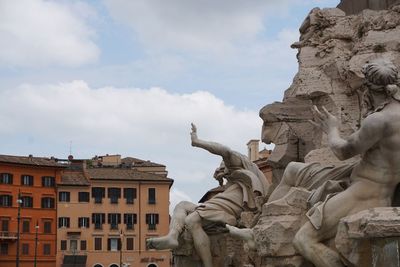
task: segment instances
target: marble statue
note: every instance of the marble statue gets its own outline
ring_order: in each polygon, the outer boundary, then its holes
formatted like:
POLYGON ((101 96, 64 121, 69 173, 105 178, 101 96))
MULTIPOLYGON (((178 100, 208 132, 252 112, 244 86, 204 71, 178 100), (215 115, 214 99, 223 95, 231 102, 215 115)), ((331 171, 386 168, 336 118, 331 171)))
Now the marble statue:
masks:
POLYGON ((169 233, 165 236, 157 238, 151 238, 147 240, 147 247, 159 250, 164 249, 173 249, 179 247, 178 238, 184 229, 190 232, 193 238, 194 247, 203 264, 204 267, 213 267, 209 238, 204 229, 214 225, 223 228, 225 224, 236 225, 242 211, 246 210, 259 211, 268 193, 269 185, 265 177, 258 167, 245 156, 223 145, 213 142, 205 141, 198 138, 196 126, 192 124, 191 138, 192 146, 202 148, 213 154, 221 156, 223 160, 223 164, 215 171, 214 178, 221 182, 222 177, 226 179, 225 191, 216 195, 205 202, 198 205, 187 201, 180 202, 175 208, 172 217, 169 233))
POLYGON ((294 245, 301 255, 318 267, 327 266, 344 266, 337 252, 326 246, 321 242, 335 236, 339 219, 366 209, 390 206, 395 187, 400 181, 400 167, 398 163, 400 159, 400 96, 398 84, 398 70, 390 61, 379 59, 364 65, 363 70, 366 80, 367 93, 370 104, 375 109, 362 121, 360 129, 344 140, 340 136, 338 119, 322 107, 322 111, 314 106, 314 119, 312 123, 328 135, 329 146, 341 161, 361 154, 361 160, 354 166, 350 179, 351 185, 345 190, 337 194, 328 195, 325 201, 317 204, 309 215, 311 219, 303 225, 297 233, 294 239, 294 245), (314 222, 313 218, 317 218, 314 222))
MULTIPOLYGON (((293 162, 288 165, 284 172, 281 182, 272 193, 267 202, 275 201, 285 196, 292 187, 302 187, 313 192, 309 200, 312 207, 307 212, 308 221, 303 225, 294 237, 293 243, 298 252, 317 267, 328 266, 336 267, 344 266, 338 253, 321 242, 335 237, 339 220, 360 211, 377 207, 390 206, 394 191, 400 180, 400 167, 397 163, 400 159, 400 92, 397 68, 390 61, 379 59, 366 64, 363 68, 366 90, 364 99, 369 111, 362 122, 360 128, 349 137, 345 139, 341 138, 339 133, 339 120, 323 107, 320 111, 317 107, 313 106, 314 120, 310 122, 327 134, 330 148, 341 161, 361 154, 360 160, 335 167, 316 163, 305 163, 293 162)), ((233 226, 227 225, 229 232, 234 236, 246 241, 249 248, 255 248, 254 233, 249 229, 239 229, 233 226)))

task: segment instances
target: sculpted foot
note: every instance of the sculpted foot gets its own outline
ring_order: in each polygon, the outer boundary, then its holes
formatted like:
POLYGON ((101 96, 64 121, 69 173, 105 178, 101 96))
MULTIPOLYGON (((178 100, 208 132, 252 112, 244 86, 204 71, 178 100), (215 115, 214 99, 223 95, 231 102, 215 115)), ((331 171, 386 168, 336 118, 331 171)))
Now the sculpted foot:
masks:
POLYGON ((256 248, 256 244, 254 239, 254 235, 252 229, 246 228, 242 228, 242 229, 226 224, 226 228, 230 231, 229 232, 232 236, 242 240, 246 241, 247 245, 250 249, 255 250, 256 248))
POLYGON ((178 247, 178 245, 179 245, 177 240, 167 235, 167 236, 160 237, 156 238, 150 238, 146 240, 146 247, 149 249, 163 250, 164 249, 174 249, 178 247))

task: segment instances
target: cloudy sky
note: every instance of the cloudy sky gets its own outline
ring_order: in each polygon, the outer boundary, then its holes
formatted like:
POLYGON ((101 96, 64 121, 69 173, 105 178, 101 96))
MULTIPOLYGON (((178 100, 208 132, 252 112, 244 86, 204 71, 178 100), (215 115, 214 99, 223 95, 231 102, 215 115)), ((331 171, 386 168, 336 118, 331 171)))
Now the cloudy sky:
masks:
POLYGON ((247 140, 259 138, 262 123, 257 113, 265 104, 281 100, 284 91, 290 84, 297 69, 296 53, 289 45, 298 39, 298 27, 312 7, 335 7, 339 0, 252 0, 117 0, 89 1, 0 0, 0 154, 67 157, 71 150, 75 158, 88 158, 95 155, 118 154, 152 160, 167 165, 169 176, 175 180, 171 193, 172 205, 183 198, 197 202, 208 189, 217 185, 211 175, 221 159, 190 145, 190 121, 197 125, 200 138, 221 142, 243 153, 247 151, 247 140))

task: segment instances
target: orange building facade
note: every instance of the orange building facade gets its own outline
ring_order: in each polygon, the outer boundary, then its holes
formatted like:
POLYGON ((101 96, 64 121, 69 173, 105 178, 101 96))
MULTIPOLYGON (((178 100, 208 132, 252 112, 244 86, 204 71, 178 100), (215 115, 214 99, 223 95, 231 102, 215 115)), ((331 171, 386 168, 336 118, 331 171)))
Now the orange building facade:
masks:
POLYGON ((56 202, 57 197, 56 192, 56 184, 61 181, 61 173, 64 167, 53 159, 34 157, 30 156, 26 157, 0 155, 0 266, 5 266, 9 267, 17 265, 17 248, 19 244, 19 266, 22 267, 34 266, 35 256, 38 267, 54 267, 56 264, 57 219, 56 202), (18 241, 18 213, 20 213, 19 228, 19 242, 18 241))
POLYGON ((66 170, 58 187, 58 239, 57 266, 67 267, 74 263, 74 266, 97 267, 117 267, 121 266, 140 267, 171 267, 171 251, 162 251, 146 250, 145 242, 147 238, 167 234, 169 227, 169 190, 174 180, 168 178, 164 165, 132 158, 121 159, 119 155, 106 156, 96 157, 89 161, 84 161, 81 169, 66 170))

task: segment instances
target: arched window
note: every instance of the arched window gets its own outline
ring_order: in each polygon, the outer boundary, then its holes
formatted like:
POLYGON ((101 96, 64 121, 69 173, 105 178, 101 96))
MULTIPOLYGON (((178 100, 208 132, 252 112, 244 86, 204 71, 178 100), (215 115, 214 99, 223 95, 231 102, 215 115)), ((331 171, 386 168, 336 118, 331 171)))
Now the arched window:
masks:
POLYGON ((108 267, 118 267, 120 266, 116 264, 112 264, 108 267))
POLYGON ((100 264, 96 264, 92 267, 102 267, 104 266, 100 264))
POLYGON ((152 263, 147 266, 148 267, 159 267, 155 264, 152 263))

